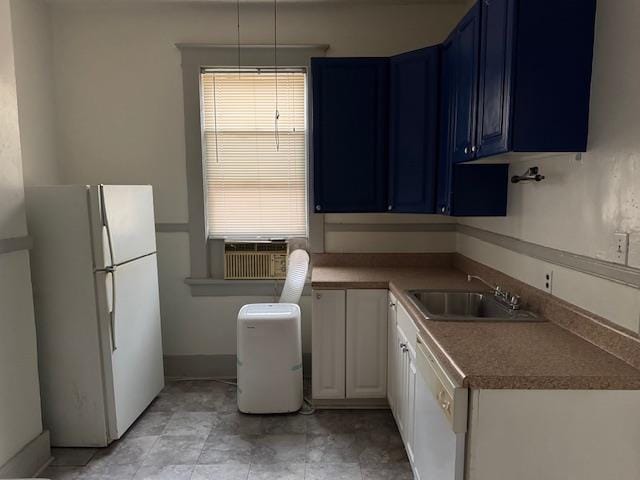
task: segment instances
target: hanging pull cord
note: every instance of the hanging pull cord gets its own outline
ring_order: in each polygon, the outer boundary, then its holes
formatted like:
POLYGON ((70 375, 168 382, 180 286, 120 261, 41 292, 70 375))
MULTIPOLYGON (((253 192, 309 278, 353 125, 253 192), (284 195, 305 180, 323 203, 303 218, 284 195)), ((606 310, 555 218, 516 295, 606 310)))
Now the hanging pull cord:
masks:
POLYGON ((279 119, 280 115, 279 111, 278 94, 278 72, 277 49, 277 30, 278 26, 277 21, 277 0, 274 0, 274 66, 275 88, 275 126, 274 131, 275 135, 276 151, 280 152, 279 151, 280 146, 279 129, 279 119))
POLYGON ((240 0, 236 0, 236 5, 237 27, 237 49, 238 71, 238 78, 240 78, 241 68, 241 52, 240 29, 240 0))
POLYGON ((280 143, 279 132, 279 128, 278 124, 279 120, 279 112, 276 106, 275 119, 275 133, 276 151, 279 151, 280 143))

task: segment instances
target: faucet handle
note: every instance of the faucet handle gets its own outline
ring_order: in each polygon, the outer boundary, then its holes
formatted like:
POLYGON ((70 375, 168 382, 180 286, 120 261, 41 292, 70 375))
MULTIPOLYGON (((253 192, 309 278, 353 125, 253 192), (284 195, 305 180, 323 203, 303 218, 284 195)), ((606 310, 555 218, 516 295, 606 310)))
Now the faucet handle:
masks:
POLYGON ((509 300, 512 307, 512 308, 517 309, 520 307, 520 296, 518 295, 512 294, 514 295, 511 295, 509 300))

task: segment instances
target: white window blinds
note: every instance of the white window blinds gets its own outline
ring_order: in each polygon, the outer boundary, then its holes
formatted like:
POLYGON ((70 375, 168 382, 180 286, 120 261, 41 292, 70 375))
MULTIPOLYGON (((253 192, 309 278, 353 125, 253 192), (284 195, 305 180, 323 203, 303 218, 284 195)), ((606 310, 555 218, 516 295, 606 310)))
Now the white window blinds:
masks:
POLYGON ((273 70, 255 69, 238 71, 210 70, 203 70, 201 78, 203 141, 203 151, 208 230, 209 236, 216 238, 273 238, 307 236, 306 133, 306 75, 304 70, 277 70, 277 101, 279 116, 276 129, 276 76, 273 70))

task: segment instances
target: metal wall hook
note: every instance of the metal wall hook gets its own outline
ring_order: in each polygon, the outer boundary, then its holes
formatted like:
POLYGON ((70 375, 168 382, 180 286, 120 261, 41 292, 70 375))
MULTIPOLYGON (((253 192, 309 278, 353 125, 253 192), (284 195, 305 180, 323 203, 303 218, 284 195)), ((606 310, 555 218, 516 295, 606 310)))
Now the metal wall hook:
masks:
POLYGON ((511 180, 512 183, 526 182, 531 181, 539 182, 546 178, 539 173, 539 167, 531 167, 523 174, 518 176, 518 175, 512 177, 511 180))

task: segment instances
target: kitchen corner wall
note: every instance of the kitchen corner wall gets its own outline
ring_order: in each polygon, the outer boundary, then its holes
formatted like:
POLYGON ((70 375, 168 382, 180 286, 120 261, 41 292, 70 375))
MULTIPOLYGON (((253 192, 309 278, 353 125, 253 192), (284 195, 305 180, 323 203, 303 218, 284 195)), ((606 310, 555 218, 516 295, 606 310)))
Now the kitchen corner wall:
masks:
POLYGON ((61 180, 55 144, 54 99, 52 60, 52 28, 49 8, 43 0, 11 0, 11 9, 15 55, 15 64, 19 120, 24 180, 25 186, 48 184, 59 184, 61 180))
POLYGON ((26 224, 24 200, 22 154, 27 147, 22 145, 19 124, 19 95, 16 90, 17 59, 19 47, 15 45, 12 30, 17 27, 12 20, 14 2, 0 0, 0 478, 31 476, 49 457, 48 435, 42 431, 40 397, 37 362, 36 337, 28 251, 29 241, 26 224))
MULTIPOLYGON (((179 51, 173 45, 178 42, 200 42, 218 44, 234 44, 236 40, 235 4, 230 3, 132 2, 127 5, 117 2, 74 2, 52 3, 53 48, 58 153, 65 183, 151 183, 154 189, 157 222, 185 224, 188 220, 182 82, 179 51)), ((377 56, 388 55, 441 42, 466 9, 463 4, 392 5, 283 3, 279 7, 279 42, 283 44, 330 44, 329 56, 377 56)), ((164 353, 170 356, 205 355, 232 356, 236 349, 236 317, 239 309, 244 303, 272 301, 274 297, 192 297, 184 279, 190 275, 188 234, 182 232, 158 233, 158 242, 164 353)), ((333 250, 349 250, 364 244, 359 240, 366 236, 372 249, 380 251, 422 250, 424 240, 438 251, 455 248, 455 233, 406 230, 416 235, 413 242, 407 242, 404 235, 382 230, 367 234, 367 229, 398 220, 367 216, 328 217, 327 244, 333 250), (335 224, 338 231, 328 231, 335 224), (356 222, 355 232, 349 231, 356 222)), ((273 40, 273 11, 270 5, 242 1, 241 6, 241 41, 245 44, 270 44, 273 40)), ((310 300, 308 296, 302 298, 304 351, 310 352, 310 300)), ((398 221, 422 224, 427 216, 408 216, 398 221)), ((437 225, 447 220, 435 219, 437 225)))
MULTIPOLYGON (((634 0, 598 1, 591 100, 588 151, 576 159, 576 154, 521 159, 511 164, 510 175, 521 174, 529 167, 538 166, 546 179, 540 183, 509 185, 508 217, 463 219, 459 223, 528 242, 613 263, 615 256, 614 232, 631 233, 630 263, 640 269, 640 91, 637 86, 640 75, 640 57, 632 46, 640 43, 640 3, 634 0)), ((459 232, 457 250, 461 253, 537 287, 543 288, 545 271, 553 270, 553 294, 637 332, 640 328, 640 290, 533 258, 459 232)))

